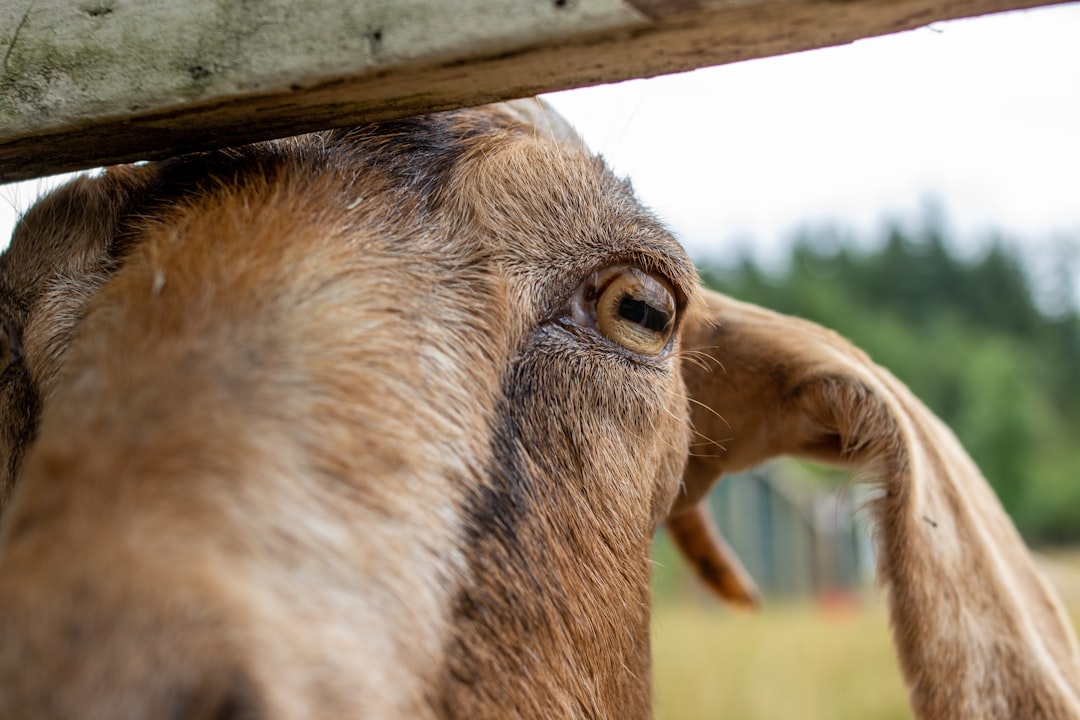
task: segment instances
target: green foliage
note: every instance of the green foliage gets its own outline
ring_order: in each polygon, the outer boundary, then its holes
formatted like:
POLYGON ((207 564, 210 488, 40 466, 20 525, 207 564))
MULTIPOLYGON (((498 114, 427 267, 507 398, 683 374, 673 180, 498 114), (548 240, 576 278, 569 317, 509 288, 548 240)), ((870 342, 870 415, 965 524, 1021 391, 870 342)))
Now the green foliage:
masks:
POLYGON ((701 274, 706 284, 733 296, 813 320, 840 331, 907 383, 956 433, 982 469, 1023 534, 1032 541, 1080 541, 1080 339, 1080 314, 1070 306, 1051 316, 1039 310, 1029 277, 1016 255, 999 237, 979 259, 963 260, 952 251, 939 224, 932 218, 915 233, 894 226, 875 250, 860 249, 836 232, 807 233, 797 239, 785 269, 770 273, 746 255, 730 266, 706 266, 701 274))

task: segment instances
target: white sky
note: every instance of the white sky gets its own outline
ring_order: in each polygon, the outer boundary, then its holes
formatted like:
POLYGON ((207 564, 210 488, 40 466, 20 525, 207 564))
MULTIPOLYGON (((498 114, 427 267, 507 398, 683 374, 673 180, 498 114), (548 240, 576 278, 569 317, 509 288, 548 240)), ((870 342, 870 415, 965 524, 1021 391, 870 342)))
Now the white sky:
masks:
POLYGON ((798 226, 829 222, 874 232, 885 217, 919 217, 928 197, 938 198, 952 226, 969 246, 993 227, 1040 247, 1057 234, 1080 240, 1080 3, 945 23, 910 32, 860 41, 850 45, 699 70, 691 73, 573 91, 546 96, 618 173, 630 177, 643 200, 671 225, 697 258, 749 246, 771 258, 798 226))
MULTIPOLYGON (((619 173, 631 177, 640 197, 669 223, 695 257, 723 254, 735 247, 752 247, 766 258, 777 256, 795 227, 831 221, 866 232, 876 231, 884 217, 916 217, 929 197, 936 198, 969 248, 992 227, 1026 241, 1036 254, 1056 235, 1080 240, 1080 3, 1029 11, 937 24, 927 29, 861 41, 851 45, 706 69, 686 74, 571 91, 547 96, 619 173)), ((8 238, 16 217, 38 195, 39 180, 0 188, 0 243, 8 238)))

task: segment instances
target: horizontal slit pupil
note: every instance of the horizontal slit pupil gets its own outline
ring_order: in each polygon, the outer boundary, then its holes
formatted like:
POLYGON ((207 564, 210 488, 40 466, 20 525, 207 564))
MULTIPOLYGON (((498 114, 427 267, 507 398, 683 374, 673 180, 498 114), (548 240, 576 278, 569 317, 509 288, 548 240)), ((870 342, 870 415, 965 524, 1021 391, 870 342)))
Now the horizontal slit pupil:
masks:
POLYGON ((670 319, 667 314, 644 301, 636 299, 630 296, 624 296, 621 300, 619 306, 619 315, 625 319, 640 325, 653 332, 661 332, 666 329, 670 319))

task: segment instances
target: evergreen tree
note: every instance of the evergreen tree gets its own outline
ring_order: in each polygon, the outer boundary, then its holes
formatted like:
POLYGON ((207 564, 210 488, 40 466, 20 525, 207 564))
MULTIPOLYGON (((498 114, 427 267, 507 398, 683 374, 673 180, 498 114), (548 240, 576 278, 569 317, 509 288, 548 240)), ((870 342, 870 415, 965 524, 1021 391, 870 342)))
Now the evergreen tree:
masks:
POLYGON ((734 296, 819 322, 840 331, 903 380, 953 428, 984 472, 1023 533, 1033 540, 1074 541, 1080 539, 1080 321, 1075 305, 1059 308, 1053 317, 1040 310, 1025 268, 1003 238, 994 238, 980 257, 965 262, 952 251, 941 223, 933 215, 914 233, 894 224, 876 250, 861 249, 835 231, 802 234, 793 245, 789 262, 780 272, 769 273, 748 255, 731 266, 704 267, 704 283, 734 296))

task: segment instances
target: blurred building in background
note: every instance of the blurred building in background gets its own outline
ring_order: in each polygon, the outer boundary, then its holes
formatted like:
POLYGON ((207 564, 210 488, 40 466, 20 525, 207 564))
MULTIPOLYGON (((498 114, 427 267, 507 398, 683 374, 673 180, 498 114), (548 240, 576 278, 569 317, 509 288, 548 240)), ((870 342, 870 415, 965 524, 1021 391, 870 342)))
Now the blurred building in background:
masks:
MULTIPOLYGON (((751 575, 767 600, 819 600, 825 602, 849 600, 873 585, 875 569, 871 519, 866 507, 873 497, 874 487, 856 483, 824 480, 800 464, 785 461, 769 464, 750 472, 723 478, 711 491, 707 502, 720 530, 751 575)), ((656 547, 657 577, 654 589, 659 600, 671 600, 707 594, 700 582, 693 578, 665 535, 659 536, 656 547)))
POLYGON ((869 515, 859 510, 869 499, 869 488, 851 483, 827 487, 806 477, 807 471, 793 463, 776 463, 752 472, 727 478, 718 483, 709 497, 712 512, 723 534, 767 597, 790 598, 837 596, 856 591, 873 583, 873 549, 868 525, 869 515))

